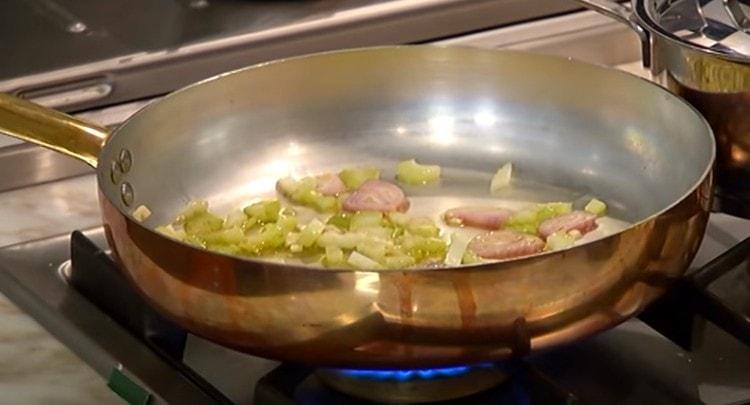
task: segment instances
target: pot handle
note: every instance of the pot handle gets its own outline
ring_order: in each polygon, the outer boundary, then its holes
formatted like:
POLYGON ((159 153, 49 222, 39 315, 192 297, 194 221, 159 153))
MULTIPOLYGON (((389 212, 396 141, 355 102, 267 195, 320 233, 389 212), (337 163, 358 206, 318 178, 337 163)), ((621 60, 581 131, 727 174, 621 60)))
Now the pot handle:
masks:
POLYGON ((98 125, 80 120, 64 113, 41 106, 10 95, 0 93, 0 133, 48 148, 83 161, 96 169, 99 154, 109 134, 109 130, 98 125))
POLYGON ((648 68, 651 64, 651 42, 649 32, 642 26, 638 22, 633 16, 632 6, 626 5, 613 0, 573 0, 592 10, 609 17, 629 26, 640 38, 642 51, 643 66, 648 68))

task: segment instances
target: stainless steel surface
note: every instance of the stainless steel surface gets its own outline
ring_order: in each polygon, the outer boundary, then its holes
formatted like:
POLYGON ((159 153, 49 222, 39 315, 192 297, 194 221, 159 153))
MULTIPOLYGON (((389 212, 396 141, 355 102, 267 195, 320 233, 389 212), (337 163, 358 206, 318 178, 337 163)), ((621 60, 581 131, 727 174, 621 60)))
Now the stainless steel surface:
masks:
POLYGON ((457 45, 483 48, 520 50, 566 57, 595 64, 615 66, 640 60, 641 56, 639 37, 631 30, 619 23, 592 11, 582 11, 552 18, 548 18, 434 42, 439 45, 457 45))
POLYGON ((200 3, 184 0, 118 0, 103 2, 92 0, 7 0, 0 3, 0 38, 13 38, 17 40, 0 42, 0 53, 11 56, 0 67, 0 91, 53 102, 56 108, 72 111, 163 94, 203 78, 225 71, 272 59, 319 51, 353 47, 421 42, 552 15, 579 8, 574 2, 561 0, 363 0, 261 1, 216 0, 200 3))
MULTIPOLYGON (((0 192, 80 175, 93 173, 92 169, 87 165, 77 160, 35 145, 26 143, 0 134, 0 192)), ((138 110, 154 100, 144 100, 85 112, 75 116, 105 127, 112 127, 118 125, 138 110)))
MULTIPOLYGON (((631 320, 621 326, 590 339, 528 359, 536 366, 553 376, 560 385, 575 391, 586 403, 681 403, 696 400, 709 404, 732 404, 750 398, 750 349, 710 325, 702 333, 702 344, 693 353, 684 351, 638 320, 631 320)), ((179 388, 179 379, 174 370, 162 368, 159 358, 131 338, 125 330, 66 284, 57 269, 68 266, 69 251, 68 234, 53 238, 0 249, 0 292, 4 293, 64 343, 70 347, 102 376, 104 385, 112 367, 122 363, 125 372, 134 377, 158 398, 165 392, 171 396, 192 391, 168 389, 170 385, 179 388)), ((189 335, 184 361, 238 404, 251 404, 254 387, 258 378, 278 363, 233 351, 189 335)), ((750 235, 750 221, 714 213, 711 218, 703 243, 691 268, 700 266, 750 235)), ((103 229, 96 228, 86 232, 100 247, 107 247, 103 229)))
POLYGON ((41 183, 93 172, 90 166, 76 159, 62 155, 56 152, 30 144, 23 143, 0 148, 0 192, 41 183))
MULTIPOLYGON (((109 240, 127 275, 152 304, 191 331, 225 345, 262 356, 326 365, 415 366, 499 359, 565 343, 615 325, 633 315, 663 291, 665 285, 638 280, 675 277, 683 272, 698 246, 705 226, 710 195, 713 142, 707 124, 688 106, 656 86, 623 73, 556 58, 521 53, 482 51, 465 48, 401 47, 329 53, 266 64, 228 74, 172 94, 142 110, 111 134, 99 157, 101 205, 109 240), (440 196, 482 195, 498 161, 514 161, 526 182, 555 185, 558 190, 516 187, 513 192, 531 192, 534 199, 561 198, 560 190, 568 190, 570 200, 594 194, 609 201, 613 214, 638 224, 620 233, 565 252, 550 252, 533 258, 466 268, 415 272, 332 271, 217 254, 170 240, 147 228, 166 221, 188 199, 203 198, 233 206, 255 196, 274 192, 274 180, 289 173, 322 172, 364 162, 390 168, 406 155, 441 164, 445 174, 440 196), (108 170, 125 149, 132 154, 133 168, 113 178, 108 170), (154 213, 144 226, 128 217, 129 206, 148 205, 154 213), (490 122, 474 119, 479 113, 495 117, 490 122), (665 116, 681 117, 674 123, 665 116)), ((14 117, 16 107, 7 102, 2 110, 10 119, 0 124, 33 140, 14 117)), ((89 151, 69 147, 66 153, 87 156, 89 151)), ((66 138, 67 145, 88 145, 66 138)), ((92 136, 81 131, 81 142, 92 136)), ((51 142, 45 133, 38 141, 51 142)))
MULTIPOLYGON (((648 46, 652 54, 648 61, 653 79, 690 102, 703 114, 712 127, 717 140, 717 183, 721 191, 719 195, 719 205, 728 212, 750 217, 750 211, 742 204, 733 204, 728 196, 738 196, 742 199, 750 196, 750 139, 750 69, 745 56, 730 52, 723 52, 723 48, 699 46, 676 37, 661 24, 653 19, 654 8, 667 3, 651 0, 634 0, 634 13, 630 18, 633 24, 649 32, 651 39, 643 44, 648 46)), ((671 21, 678 23, 699 17, 683 10, 679 18, 674 17, 671 21)), ((707 7, 725 7, 721 1, 701 2, 707 7)), ((676 4, 692 4, 692 0, 673 3, 676 4)), ((605 0, 598 3, 614 3, 605 0)), ((720 42, 728 42, 731 37, 720 42)), ((581 2, 590 4, 589 0, 581 2)))
MULTIPOLYGON (((558 17, 542 19, 455 37, 437 42, 439 44, 524 50, 569 57, 597 64, 612 65, 638 60, 640 56, 638 37, 625 27, 607 18, 590 11, 584 11, 558 17)), ((21 141, 0 135, 0 168, 14 168, 14 171, 0 169, 0 191, 56 180, 91 172, 89 168, 69 158, 55 154, 41 148, 29 145, 17 148, 2 149, 6 146, 20 144, 21 141)), ((114 127, 154 99, 143 100, 90 110, 75 115, 80 118, 108 127, 114 127)), ((159 69, 159 71, 168 73, 169 69, 159 69)))

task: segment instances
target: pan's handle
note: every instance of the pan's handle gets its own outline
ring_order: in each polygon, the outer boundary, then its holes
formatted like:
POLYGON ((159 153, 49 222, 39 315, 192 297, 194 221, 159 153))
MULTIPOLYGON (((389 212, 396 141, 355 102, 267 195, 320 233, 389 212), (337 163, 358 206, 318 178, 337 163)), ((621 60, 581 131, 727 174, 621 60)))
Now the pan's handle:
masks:
POLYGON ((642 51, 643 66, 647 68, 651 66, 651 40, 649 32, 634 18, 632 7, 626 3, 623 4, 613 0, 574 0, 584 6, 601 14, 612 18, 620 22, 629 26, 640 38, 642 51))
POLYGON ((54 110, 5 94, 0 93, 0 133, 46 147, 81 160, 93 167, 97 166, 98 156, 109 133, 108 129, 78 119, 58 111, 54 110))

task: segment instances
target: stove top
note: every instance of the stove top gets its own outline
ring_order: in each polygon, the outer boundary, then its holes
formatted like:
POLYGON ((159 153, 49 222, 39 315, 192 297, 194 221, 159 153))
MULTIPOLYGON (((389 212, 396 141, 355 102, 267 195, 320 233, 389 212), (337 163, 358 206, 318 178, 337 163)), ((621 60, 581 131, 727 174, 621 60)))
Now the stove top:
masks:
MULTIPOLYGON (((300 365, 283 364, 229 350, 187 333, 161 317, 140 300, 117 271, 106 252, 103 229, 96 228, 0 249, 0 290, 96 370, 118 394, 133 402, 149 397, 153 403, 332 404, 363 403, 357 398, 331 389, 314 369, 300 365)), ((748 327, 750 308, 750 241, 737 244, 750 233, 750 221, 714 213, 704 243, 684 285, 673 289, 671 308, 669 302, 656 305, 651 312, 595 337, 520 360, 496 365, 508 376, 490 389, 465 398, 457 403, 696 403, 727 404, 750 400, 750 353, 748 327), (711 311, 710 305, 727 305, 736 312, 730 313, 711 311), (694 316, 695 311, 706 313, 723 328, 694 316), (697 294, 689 289, 705 283, 710 294, 697 294), (717 302, 700 305, 698 301, 717 296, 717 302), (685 317, 690 322, 671 322, 685 317), (671 316, 659 316, 658 309, 671 316), (724 329, 743 339, 745 344, 724 329)), ((445 376, 441 371, 400 371, 399 376, 445 376)), ((370 372, 356 371, 357 378, 370 372)))
POLYGON ((0 38, 13 38, 13 41, 0 41, 0 53, 13 56, 0 63, 0 91, 19 95, 45 105, 66 111, 76 111, 164 94, 209 76, 260 62, 307 53, 344 48, 422 42, 555 14, 581 8, 572 1, 547 0, 172 0, 5 0, 0 3, 0 38))

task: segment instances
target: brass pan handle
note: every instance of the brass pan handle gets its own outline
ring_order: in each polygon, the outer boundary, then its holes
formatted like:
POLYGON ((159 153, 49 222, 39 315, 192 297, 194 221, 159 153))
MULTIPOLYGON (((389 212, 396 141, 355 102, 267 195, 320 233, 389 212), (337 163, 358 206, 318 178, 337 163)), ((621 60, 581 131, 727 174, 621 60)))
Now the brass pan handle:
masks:
POLYGON ((95 124, 83 121, 66 114, 0 92, 0 133, 51 149, 81 160, 96 168, 99 154, 109 134, 108 129, 95 124))

